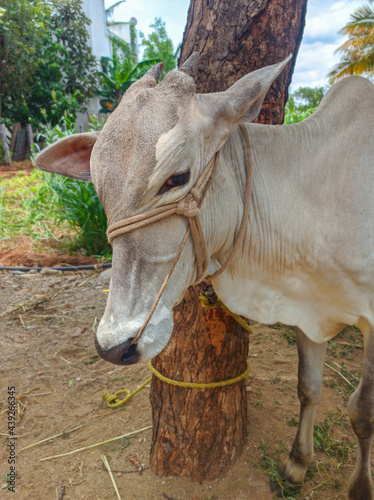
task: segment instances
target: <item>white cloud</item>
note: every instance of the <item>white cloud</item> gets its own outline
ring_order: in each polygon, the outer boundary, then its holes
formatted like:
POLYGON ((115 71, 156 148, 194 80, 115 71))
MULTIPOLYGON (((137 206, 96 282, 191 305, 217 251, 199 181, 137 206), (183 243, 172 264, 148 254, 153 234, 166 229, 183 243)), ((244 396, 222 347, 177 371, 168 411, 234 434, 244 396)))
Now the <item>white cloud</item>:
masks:
POLYGON ((347 0, 335 1, 311 0, 309 1, 303 40, 298 55, 292 81, 291 91, 295 90, 301 86, 323 86, 328 84, 327 74, 340 59, 339 55, 335 53, 336 49, 342 44, 344 39, 338 32, 349 20, 350 14, 365 2, 365 0, 347 0))
POLYGON ((328 44, 321 42, 314 42, 316 43, 306 44, 301 46, 298 56, 292 80, 291 91, 297 90, 301 86, 315 87, 316 86, 323 86, 327 84, 327 80, 326 76, 328 72, 334 65, 337 61, 337 59, 334 55, 334 49, 337 47, 333 44, 328 44))

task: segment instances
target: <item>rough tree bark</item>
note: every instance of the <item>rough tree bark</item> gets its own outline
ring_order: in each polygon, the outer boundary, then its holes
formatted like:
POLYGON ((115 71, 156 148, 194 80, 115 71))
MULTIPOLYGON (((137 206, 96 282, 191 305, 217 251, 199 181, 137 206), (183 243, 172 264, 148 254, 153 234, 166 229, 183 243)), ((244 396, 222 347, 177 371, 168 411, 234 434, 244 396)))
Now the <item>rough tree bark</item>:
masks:
POLYGON ((288 88, 290 84, 296 58, 304 30, 307 0, 213 0, 191 0, 183 41, 180 60, 182 64, 194 51, 200 52, 200 62, 196 79, 198 92, 215 92, 225 90, 246 74, 259 68, 279 62, 286 58, 289 54, 293 53, 293 60, 276 80, 267 95, 257 122, 269 124, 282 124, 284 117, 284 106, 288 98, 288 88))
MULTIPOLYGON (((272 87, 264 103, 258 121, 262 123, 279 124, 283 122, 284 105, 304 27, 307 0, 208 0, 191 0, 181 53, 181 64, 195 51, 200 52, 200 62, 196 80, 197 92, 213 92, 225 90, 247 73, 264 66, 279 62, 293 52, 294 58, 272 87)), ((196 481, 209 480, 223 475, 239 456, 245 441, 246 429, 247 402, 244 381, 222 389, 207 390, 185 389, 167 385, 153 377, 150 397, 153 411, 153 439, 151 453, 151 468, 158 475, 187 476, 196 481)), ((228 379, 237 376, 245 370, 248 350, 248 334, 229 316, 220 307, 206 312, 198 303, 199 286, 189 288, 183 301, 174 311, 175 325, 170 346, 153 361, 156 368, 170 379, 198 382, 209 382, 228 379)))
POLYGON ((10 153, 9 148, 7 143, 6 130, 4 123, 0 123, 0 141, 2 145, 4 157, 5 164, 11 164, 12 162, 10 153))

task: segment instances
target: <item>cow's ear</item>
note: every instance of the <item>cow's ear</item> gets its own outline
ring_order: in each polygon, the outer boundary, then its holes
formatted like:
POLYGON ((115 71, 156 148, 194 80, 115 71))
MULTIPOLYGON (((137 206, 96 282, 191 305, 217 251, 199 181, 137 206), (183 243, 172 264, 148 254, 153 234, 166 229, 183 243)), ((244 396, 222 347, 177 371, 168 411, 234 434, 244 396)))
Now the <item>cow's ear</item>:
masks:
POLYGON ((216 121, 222 121, 226 122, 227 127, 230 128, 238 123, 249 122, 253 121, 257 116, 260 111, 264 98, 271 85, 278 76, 283 70, 292 57, 291 55, 281 63, 259 69, 245 76, 239 80, 231 87, 227 91, 218 93, 200 95, 199 100, 206 110, 211 109, 210 116, 216 121))
POLYGON ((90 132, 86 133, 74 134, 64 138, 57 142, 49 146, 36 156, 36 165, 39 169, 53 173, 57 173, 69 177, 85 181, 91 181, 90 170, 90 158, 93 147, 99 135, 99 132, 90 132))

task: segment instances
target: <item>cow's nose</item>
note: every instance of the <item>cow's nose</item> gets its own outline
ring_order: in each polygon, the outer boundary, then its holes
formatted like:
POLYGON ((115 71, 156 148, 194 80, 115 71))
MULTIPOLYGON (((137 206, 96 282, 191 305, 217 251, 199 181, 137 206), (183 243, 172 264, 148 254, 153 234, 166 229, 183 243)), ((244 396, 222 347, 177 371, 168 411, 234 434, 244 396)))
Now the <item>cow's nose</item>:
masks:
POLYGON ((135 364, 139 359, 139 353, 137 349, 137 343, 131 344, 132 338, 129 339, 119 345, 106 350, 102 348, 95 337, 95 343, 98 354, 105 360, 118 365, 128 365, 135 364))

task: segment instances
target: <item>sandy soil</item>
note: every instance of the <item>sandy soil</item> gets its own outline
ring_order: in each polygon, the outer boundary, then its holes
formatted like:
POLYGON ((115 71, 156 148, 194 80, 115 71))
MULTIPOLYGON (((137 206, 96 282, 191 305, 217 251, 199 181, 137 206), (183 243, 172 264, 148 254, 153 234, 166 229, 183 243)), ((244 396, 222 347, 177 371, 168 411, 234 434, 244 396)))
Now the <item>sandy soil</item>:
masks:
MULTIPOLYGON (((17 400, 16 438, 16 494, 0 489, 0 498, 29 500, 72 499, 115 499, 116 495, 100 455, 106 454, 123 500, 201 500, 205 499, 250 500, 271 499, 268 474, 272 472, 272 460, 283 460, 289 451, 296 429, 292 424, 298 419, 297 380, 297 354, 291 331, 285 327, 254 325, 255 333, 251 339, 249 360, 253 369, 247 380, 248 408, 248 439, 241 457, 225 477, 202 484, 191 483, 188 478, 156 477, 149 468, 151 429, 133 436, 66 456, 45 461, 41 459, 110 439, 152 425, 148 386, 120 410, 108 410, 101 398, 105 389, 110 393, 126 388, 133 390, 150 376, 147 366, 117 367, 97 358, 93 331, 105 308, 107 281, 97 273, 54 273, 41 275, 37 273, 18 274, 2 272, 0 276, 0 434, 1 487, 9 470, 7 429, 8 387, 14 386, 17 400), (22 448, 83 424, 81 428, 24 450, 22 448), (130 459, 134 455, 146 470, 140 475, 130 459)), ((345 411, 349 386, 336 372, 326 366, 322 401, 317 413, 316 424, 333 414, 336 423, 329 432, 348 451, 345 461, 336 453, 329 456, 319 449, 299 499, 346 499, 347 478, 352 471, 355 453, 353 433, 349 426, 345 411)), ((327 363, 338 368, 343 360, 347 369, 357 375, 361 365, 362 349, 346 345, 361 342, 361 336, 348 329, 331 347, 327 363)))
POLYGON ((48 267, 71 266, 76 266, 90 264, 95 264, 99 263, 99 259, 91 257, 82 256, 77 254, 71 255, 67 253, 60 253, 52 252, 48 254, 31 251, 25 251, 21 242, 18 242, 18 245, 16 249, 12 248, 0 249, 0 266, 24 267, 48 267))
POLYGON ((13 161, 11 165, 0 165, 0 177, 3 176, 7 176, 10 172, 10 175, 17 172, 21 170, 24 171, 30 171, 34 168, 32 163, 30 159, 26 159, 26 160, 19 162, 14 162, 13 161))

